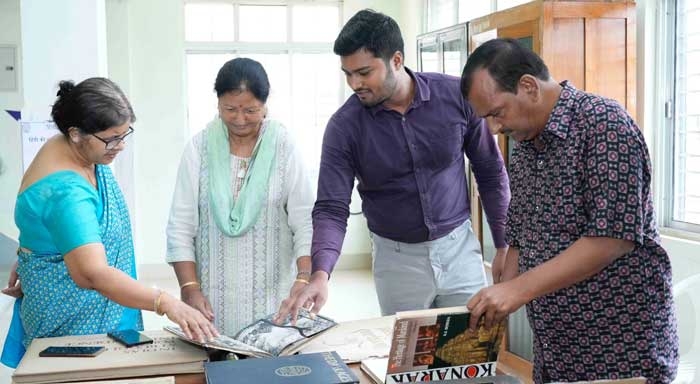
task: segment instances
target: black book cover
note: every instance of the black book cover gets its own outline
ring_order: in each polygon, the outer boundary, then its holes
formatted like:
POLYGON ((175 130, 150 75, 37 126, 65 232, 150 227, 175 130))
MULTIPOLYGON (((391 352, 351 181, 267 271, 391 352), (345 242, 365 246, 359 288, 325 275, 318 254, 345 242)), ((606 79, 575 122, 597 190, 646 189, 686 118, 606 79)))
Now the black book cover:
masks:
POLYGON ((336 352, 324 352, 280 357, 260 358, 252 358, 241 360, 233 360, 214 362, 206 362, 204 367, 208 384, 222 384, 226 383, 247 384, 269 383, 298 384, 316 383, 333 384, 359 384, 358 378, 342 360, 336 352))

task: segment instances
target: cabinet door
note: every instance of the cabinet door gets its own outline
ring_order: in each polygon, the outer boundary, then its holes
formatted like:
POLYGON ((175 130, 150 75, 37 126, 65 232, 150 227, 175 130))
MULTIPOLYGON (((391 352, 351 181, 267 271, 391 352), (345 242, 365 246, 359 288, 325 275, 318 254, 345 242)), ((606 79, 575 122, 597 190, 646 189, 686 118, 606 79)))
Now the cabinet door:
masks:
POLYGON ((438 52, 437 35, 434 34, 422 37, 418 40, 418 70, 422 72, 441 72, 439 61, 438 52))

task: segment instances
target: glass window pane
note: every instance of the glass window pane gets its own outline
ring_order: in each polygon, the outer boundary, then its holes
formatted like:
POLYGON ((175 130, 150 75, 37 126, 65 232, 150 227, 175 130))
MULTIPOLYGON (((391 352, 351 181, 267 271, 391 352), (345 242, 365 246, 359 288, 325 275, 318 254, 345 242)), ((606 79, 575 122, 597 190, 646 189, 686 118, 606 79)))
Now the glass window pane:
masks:
POLYGON ((285 53, 276 53, 272 54, 241 54, 241 56, 247 57, 260 62, 263 66, 268 76, 270 83, 270 94, 266 104, 268 112, 267 116, 280 121, 289 127, 290 115, 290 78, 289 55, 285 53))
POLYGON ((339 12, 338 6, 328 5, 308 6, 310 5, 297 5, 292 7, 292 40, 298 42, 330 42, 334 41, 338 34, 340 29, 339 12))
POLYGON ((673 196, 673 220, 700 225, 700 42, 700 5, 696 1, 680 0, 677 4, 675 83, 675 107, 673 196))
POLYGON ((186 56, 188 115, 188 124, 190 135, 193 135, 204 129, 209 122, 217 116, 217 98, 214 89, 214 85, 217 73, 223 64, 235 56, 231 54, 189 54, 186 56))
POLYGON ((465 22, 476 18, 481 17, 493 12, 492 7, 492 0, 483 0, 479 1, 469 0, 459 0, 459 18, 458 22, 465 22))
POLYGON ((335 54, 331 53, 292 54, 292 93, 290 101, 292 112, 291 129, 294 133, 298 143, 302 145, 305 160, 314 177, 316 177, 318 172, 323 135, 327 123, 332 114, 339 108, 342 82, 339 59, 335 54))
POLYGON ((232 4, 214 3, 185 3, 185 41, 234 41, 234 13, 232 4))
POLYGON ((458 0, 429 0, 428 5, 428 31, 432 31, 453 25, 457 23, 458 9, 458 0))
POLYGON ((239 32, 241 41, 250 42, 287 42, 287 6, 263 6, 241 5, 239 8, 239 21, 240 27, 239 32))
POLYGON ((421 72, 441 72, 439 66, 437 48, 437 44, 434 39, 432 41, 424 44, 421 41, 420 46, 419 59, 421 63, 421 72))

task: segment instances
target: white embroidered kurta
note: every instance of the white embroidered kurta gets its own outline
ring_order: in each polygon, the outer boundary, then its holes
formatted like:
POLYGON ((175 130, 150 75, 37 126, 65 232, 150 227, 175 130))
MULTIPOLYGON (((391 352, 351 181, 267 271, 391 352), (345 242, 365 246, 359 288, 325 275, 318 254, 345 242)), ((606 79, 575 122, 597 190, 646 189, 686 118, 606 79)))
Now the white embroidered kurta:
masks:
MULTIPOLYGON (((255 320, 277 311, 282 300, 287 297, 296 275, 296 257, 310 255, 312 231, 311 212, 315 199, 313 181, 305 168, 301 154, 290 138, 287 130, 283 128, 278 140, 274 167, 269 182, 267 201, 252 229, 238 237, 228 237, 220 231, 210 210, 206 136, 205 130, 196 135, 186 147, 179 168, 167 230, 167 262, 194 261, 202 291, 212 305, 216 327, 225 334, 232 335, 255 320)), ((237 196, 250 159, 231 155, 232 193, 237 196)))

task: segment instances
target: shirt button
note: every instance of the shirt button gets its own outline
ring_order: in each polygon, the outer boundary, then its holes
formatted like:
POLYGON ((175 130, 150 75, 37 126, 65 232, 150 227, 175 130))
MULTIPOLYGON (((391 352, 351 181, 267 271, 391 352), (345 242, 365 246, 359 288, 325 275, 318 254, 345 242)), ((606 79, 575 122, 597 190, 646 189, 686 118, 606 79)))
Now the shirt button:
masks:
POLYGON ((538 211, 540 210, 540 206, 539 205, 535 205, 535 210, 538 211))
POLYGON ((544 163, 544 161, 542 160, 538 160, 537 163, 537 167, 541 169, 543 167, 544 163))

